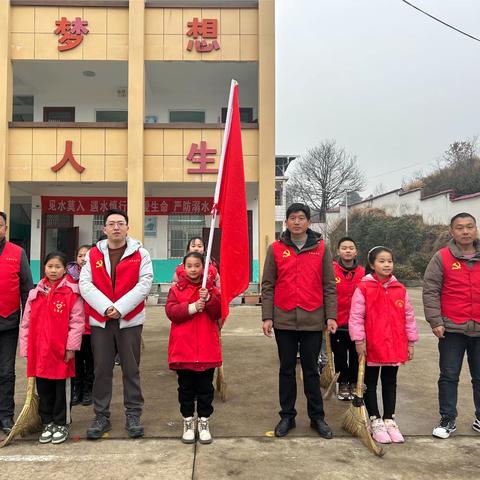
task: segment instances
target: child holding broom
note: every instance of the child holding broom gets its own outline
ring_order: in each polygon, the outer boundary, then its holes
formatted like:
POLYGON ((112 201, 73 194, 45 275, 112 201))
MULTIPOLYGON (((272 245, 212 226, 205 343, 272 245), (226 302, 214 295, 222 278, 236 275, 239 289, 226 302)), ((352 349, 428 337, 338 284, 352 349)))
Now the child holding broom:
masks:
POLYGON ((196 438, 195 401, 198 418, 198 435, 200 443, 205 444, 213 442, 209 427, 209 419, 214 410, 212 404, 214 395, 213 378, 215 368, 222 365, 222 356, 217 323, 221 316, 220 295, 212 280, 208 279, 206 288, 202 288, 202 280, 205 263, 203 255, 197 251, 185 254, 183 264, 186 275, 170 288, 166 306, 166 313, 171 322, 168 355, 169 368, 178 372, 178 397, 183 418, 183 429, 182 442, 187 443, 194 443, 196 438))
POLYGON ((64 442, 69 437, 70 411, 70 380, 75 374, 75 351, 80 349, 85 322, 83 301, 80 296, 78 286, 66 277, 67 260, 62 252, 52 252, 46 256, 44 264, 45 277, 40 281, 36 288, 30 291, 20 329, 20 355, 27 358, 27 377, 36 377, 37 390, 39 397, 39 412, 44 428, 39 438, 40 443, 52 443, 56 444, 64 442))
POLYGON ((337 399, 347 401, 352 399, 355 392, 358 372, 358 357, 356 351, 355 344, 351 339, 348 330, 348 323, 352 297, 356 287, 365 274, 365 269, 357 263, 357 245, 351 237, 342 237, 337 243, 337 252, 338 258, 334 263, 334 267, 337 295, 337 322, 338 328, 335 334, 331 334, 332 347, 334 355, 335 370, 340 373, 338 381, 339 385, 337 399))
POLYGON ((404 438, 395 421, 396 386, 398 367, 414 357, 414 344, 419 338, 414 313, 405 288, 393 275, 393 254, 391 250, 380 245, 371 249, 368 254, 367 275, 362 279, 353 295, 349 321, 349 335, 356 344, 356 349, 359 356, 366 355, 365 383, 366 387, 364 398, 366 408, 370 417, 372 436, 379 443, 404 442, 404 438), (380 414, 377 402, 377 385, 379 374, 382 382, 383 418, 380 414))
MULTIPOLYGON (((72 406, 80 404, 87 406, 93 404, 92 392, 94 377, 94 365, 93 354, 91 346, 91 329, 89 321, 89 306, 85 303, 85 330, 82 336, 81 349, 75 352, 75 370, 76 374, 73 381, 72 406)), ((86 253, 90 250, 91 245, 82 245, 77 250, 75 258, 75 262, 69 262, 67 265, 67 273, 72 283, 78 283, 80 272, 85 262, 86 253)))

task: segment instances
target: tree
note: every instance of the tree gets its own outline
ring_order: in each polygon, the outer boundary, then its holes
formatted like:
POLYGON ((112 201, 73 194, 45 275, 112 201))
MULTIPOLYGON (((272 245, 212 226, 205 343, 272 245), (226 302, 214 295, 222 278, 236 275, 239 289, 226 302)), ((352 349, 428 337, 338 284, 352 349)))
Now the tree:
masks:
POLYGON ((328 140, 309 150, 306 155, 299 158, 292 164, 290 177, 287 183, 287 190, 293 199, 309 205, 313 209, 319 212, 321 221, 325 221, 326 210, 342 201, 345 197, 346 192, 362 191, 365 187, 365 179, 358 166, 355 157, 350 155, 342 148, 336 145, 336 141, 328 140))

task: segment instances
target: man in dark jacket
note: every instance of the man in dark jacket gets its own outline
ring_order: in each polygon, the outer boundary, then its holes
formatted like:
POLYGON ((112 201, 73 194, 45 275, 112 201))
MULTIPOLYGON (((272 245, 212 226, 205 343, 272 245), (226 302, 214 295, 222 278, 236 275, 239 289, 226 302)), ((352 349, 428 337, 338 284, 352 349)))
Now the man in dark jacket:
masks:
POLYGON ((20 304, 24 308, 29 292, 33 287, 32 277, 27 257, 24 249, 6 240, 7 224, 7 216, 4 212, 0 212, 0 429, 7 435, 13 426, 14 409, 15 373, 15 361, 20 319, 20 304))
POLYGON ((441 421, 434 429, 432 433, 437 438, 448 438, 456 429, 458 383, 464 357, 466 352, 471 375, 476 418, 471 428, 480 433, 480 247, 477 237, 476 219, 470 213, 460 213, 451 218, 450 231, 452 238, 446 248, 440 249, 433 257, 428 265, 424 276, 423 297, 425 316, 431 327, 433 332, 439 339, 438 346, 440 357, 440 376, 438 382, 441 421))
POLYGON ((275 436, 282 437, 295 427, 296 375, 296 358, 299 349, 304 382, 304 391, 307 398, 307 408, 312 427, 324 438, 332 438, 331 430, 325 421, 317 364, 326 318, 327 328, 333 334, 336 330, 336 288, 331 255, 321 236, 310 229, 310 207, 299 203, 294 203, 286 210, 286 230, 279 239, 267 249, 262 281, 262 309, 263 331, 266 336, 272 337, 274 328, 280 362, 279 380, 280 414, 281 419, 275 428, 275 436))

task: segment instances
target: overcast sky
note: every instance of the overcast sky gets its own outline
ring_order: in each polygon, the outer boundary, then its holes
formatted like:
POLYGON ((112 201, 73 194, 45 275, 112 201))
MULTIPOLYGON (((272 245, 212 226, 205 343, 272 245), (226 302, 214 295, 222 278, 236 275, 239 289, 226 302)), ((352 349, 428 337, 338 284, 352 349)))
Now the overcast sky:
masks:
MULTIPOLYGON (((428 170, 453 141, 466 139, 480 134, 480 43, 464 36, 436 22, 398 0, 276 0, 276 154, 304 154, 306 150, 326 139, 334 139, 350 153, 356 155, 361 168, 366 174, 368 186, 363 195, 370 193, 381 183, 387 189, 398 188, 404 178, 421 169, 428 170)), ((410 0, 413 4, 480 39, 480 0, 410 0)))

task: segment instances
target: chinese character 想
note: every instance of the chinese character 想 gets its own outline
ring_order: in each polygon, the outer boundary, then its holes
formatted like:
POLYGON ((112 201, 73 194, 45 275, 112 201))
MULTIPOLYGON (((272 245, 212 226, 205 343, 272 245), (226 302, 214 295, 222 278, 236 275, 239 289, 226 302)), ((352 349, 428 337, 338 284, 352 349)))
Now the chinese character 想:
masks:
POLYGON ((192 21, 187 23, 188 30, 186 34, 189 37, 193 37, 195 40, 190 39, 187 44, 187 50, 192 52, 194 45, 196 50, 196 51, 202 53, 220 49, 220 46, 217 40, 218 23, 217 19, 203 19, 200 21, 196 16, 192 21), (208 43, 206 39, 213 39, 212 43, 208 43), (201 39, 197 38, 201 37, 201 39))

